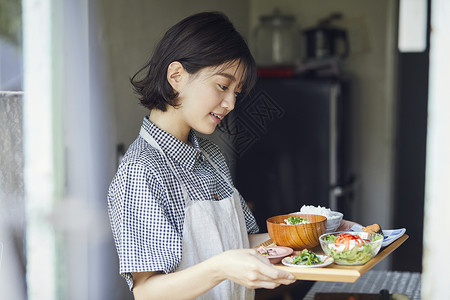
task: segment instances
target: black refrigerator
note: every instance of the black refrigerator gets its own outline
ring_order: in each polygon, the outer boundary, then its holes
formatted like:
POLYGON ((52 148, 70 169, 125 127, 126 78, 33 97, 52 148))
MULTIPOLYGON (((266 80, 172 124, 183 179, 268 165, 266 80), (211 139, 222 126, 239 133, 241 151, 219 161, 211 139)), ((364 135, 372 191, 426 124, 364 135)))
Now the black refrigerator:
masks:
POLYGON ((229 133, 219 133, 215 138, 221 146, 230 165, 235 185, 248 203, 256 218, 262 233, 266 231, 266 219, 272 216, 299 211, 302 205, 319 205, 343 212, 346 219, 352 219, 353 191, 355 180, 351 165, 351 139, 350 132, 351 108, 349 93, 350 84, 346 81, 336 79, 290 78, 260 78, 255 88, 247 98, 237 102, 234 110, 228 121, 229 133))

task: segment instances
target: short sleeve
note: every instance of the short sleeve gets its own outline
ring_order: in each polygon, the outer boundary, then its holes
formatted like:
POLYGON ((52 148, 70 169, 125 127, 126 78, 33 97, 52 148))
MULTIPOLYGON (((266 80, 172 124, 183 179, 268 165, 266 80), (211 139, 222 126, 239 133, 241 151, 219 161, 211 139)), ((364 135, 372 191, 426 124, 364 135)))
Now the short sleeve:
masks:
POLYGON ((108 195, 108 206, 111 224, 119 259, 120 273, 127 281, 131 290, 133 285, 131 273, 136 272, 161 271, 167 273, 174 271, 181 260, 182 237, 177 231, 174 225, 169 221, 167 210, 163 205, 164 191, 161 184, 152 175, 150 170, 137 163, 122 164, 111 184, 108 195))

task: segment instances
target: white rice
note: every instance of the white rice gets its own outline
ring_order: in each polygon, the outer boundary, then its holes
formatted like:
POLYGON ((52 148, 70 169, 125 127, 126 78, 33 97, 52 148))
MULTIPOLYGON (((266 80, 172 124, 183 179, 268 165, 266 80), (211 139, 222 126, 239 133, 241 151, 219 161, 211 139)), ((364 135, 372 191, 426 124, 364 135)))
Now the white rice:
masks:
POLYGON ((327 227, 325 231, 325 233, 334 232, 339 226, 343 217, 342 213, 336 211, 332 211, 331 209, 324 207, 319 206, 317 207, 310 205, 303 205, 301 209, 300 208, 300 213, 309 214, 313 214, 325 216, 327 219, 327 227))
POLYGON ((317 207, 310 205, 303 205, 300 210, 301 213, 310 214, 316 214, 326 216, 328 220, 336 215, 328 208, 319 206, 317 207))

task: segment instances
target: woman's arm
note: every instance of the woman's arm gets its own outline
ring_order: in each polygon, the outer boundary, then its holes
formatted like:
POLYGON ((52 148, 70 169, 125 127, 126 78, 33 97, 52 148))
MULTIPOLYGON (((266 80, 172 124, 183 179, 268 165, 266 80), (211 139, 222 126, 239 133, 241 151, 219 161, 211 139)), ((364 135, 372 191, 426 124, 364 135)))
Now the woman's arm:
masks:
POLYGON ((237 249, 226 251, 192 267, 179 271, 168 274, 164 274, 156 272, 151 272, 133 273, 134 285, 133 292, 136 300, 155 299, 169 299, 173 298, 182 299, 192 299, 206 292, 224 280, 228 279, 252 289, 259 288, 265 288, 272 289, 277 287, 281 284, 287 285, 292 283, 296 280, 291 273, 273 268, 268 259, 259 255, 255 249, 237 249))

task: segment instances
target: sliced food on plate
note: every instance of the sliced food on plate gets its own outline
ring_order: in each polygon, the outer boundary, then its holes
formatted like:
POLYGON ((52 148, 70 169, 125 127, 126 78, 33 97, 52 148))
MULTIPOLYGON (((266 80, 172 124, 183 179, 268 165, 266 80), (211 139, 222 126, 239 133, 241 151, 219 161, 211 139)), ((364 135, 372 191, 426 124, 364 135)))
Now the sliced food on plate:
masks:
POLYGON ((282 260, 282 264, 293 267, 323 267, 333 263, 333 258, 323 255, 319 255, 307 249, 303 249, 299 255, 295 255, 286 257, 282 260))
POLYGON ((392 229, 391 230, 381 229, 381 226, 378 224, 374 224, 364 227, 360 225, 356 224, 355 223, 350 230, 356 232, 360 231, 369 232, 375 232, 379 233, 383 235, 383 241, 381 245, 382 247, 386 247, 387 246, 402 236, 406 233, 406 228, 392 229))
POLYGON ((274 264, 278 263, 285 257, 292 254, 293 250, 292 248, 280 246, 274 246, 270 247, 260 246, 257 250, 260 254, 268 258, 271 263, 274 264))
POLYGON ((378 233, 384 236, 383 232, 379 224, 373 224, 362 228, 362 231, 367 232, 374 233, 378 233))

